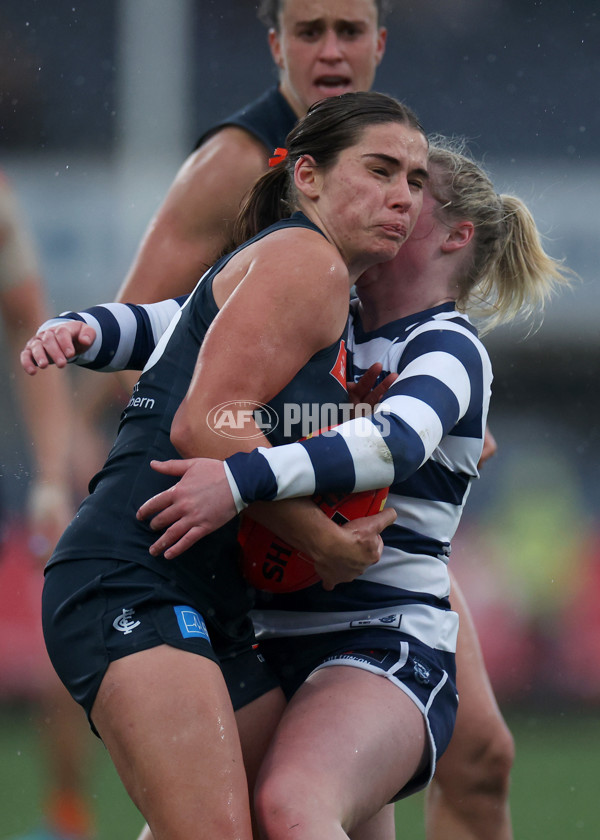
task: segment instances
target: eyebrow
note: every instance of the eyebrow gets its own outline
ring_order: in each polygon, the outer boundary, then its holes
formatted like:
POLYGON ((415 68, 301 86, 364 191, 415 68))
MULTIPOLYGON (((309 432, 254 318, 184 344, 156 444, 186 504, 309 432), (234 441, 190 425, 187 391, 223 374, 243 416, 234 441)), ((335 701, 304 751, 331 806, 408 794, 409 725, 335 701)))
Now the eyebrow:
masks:
MULTIPOLYGON (((375 158, 394 166, 400 168, 401 165, 399 159, 384 153, 365 153, 362 157, 369 158, 375 158)), ((410 170, 411 174, 416 174, 425 180, 429 180, 429 172, 421 167, 416 167, 410 170)))
MULTIPOLYGON (((344 25, 364 26, 367 23, 362 19, 351 19, 341 18, 333 20, 333 27, 344 25)), ((313 19, 307 19, 297 20, 294 24, 294 26, 317 25, 326 23, 323 17, 313 19)))

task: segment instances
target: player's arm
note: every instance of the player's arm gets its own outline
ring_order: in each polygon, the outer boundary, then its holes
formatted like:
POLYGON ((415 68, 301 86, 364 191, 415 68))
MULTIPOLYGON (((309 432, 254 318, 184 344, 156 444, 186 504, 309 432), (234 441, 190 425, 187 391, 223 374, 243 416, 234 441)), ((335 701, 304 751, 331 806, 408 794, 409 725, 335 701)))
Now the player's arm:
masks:
POLYGON ((117 295, 117 301, 138 303, 153 302, 189 293, 207 268, 213 264, 227 243, 233 221, 237 216, 244 196, 267 167, 268 152, 262 144, 242 129, 228 126, 210 138, 184 162, 160 207, 148 226, 132 265, 117 295))
POLYGON ((235 438, 223 437, 211 429, 208 420, 211 411, 218 405, 231 400, 246 400, 254 406, 266 403, 282 390, 314 354, 335 341, 343 332, 347 318, 348 280, 347 269, 337 251, 320 233, 304 228, 289 228, 272 234, 240 252, 215 279, 213 291, 220 309, 203 342, 189 389, 173 420, 170 437, 183 458, 206 456, 224 458, 236 451, 253 449, 257 442, 266 442, 250 413, 247 420, 234 430, 235 438))
MULTIPOLYGON (((183 471, 200 455, 223 459, 234 452, 253 448, 261 438, 267 447, 268 443, 256 425, 250 410, 245 424, 240 421, 236 438, 223 437, 211 429, 207 420, 214 407, 230 400, 245 400, 250 407, 266 403, 282 389, 315 353, 334 342, 343 332, 347 318, 348 274, 339 254, 322 235, 310 230, 295 228, 277 232, 247 248, 237 256, 237 265, 220 273, 213 288, 220 310, 203 342, 189 389, 174 418, 171 429, 171 440, 185 460, 154 465, 160 471, 183 471)), ((195 472, 192 468, 186 479, 169 488, 167 509, 151 524, 157 531, 177 521, 183 532, 192 529, 198 512, 195 502, 195 472)), ((172 531, 158 541, 154 550, 158 553, 179 537, 172 531)))
POLYGON ((380 407, 372 416, 353 420, 307 440, 272 448, 259 447, 250 452, 241 451, 222 462, 205 458, 176 462, 153 463, 154 468, 166 474, 184 476, 188 485, 194 484, 192 514, 180 519, 179 512, 171 503, 170 490, 153 497, 139 509, 138 519, 152 518, 152 527, 163 527, 171 521, 179 539, 186 530, 192 532, 192 542, 221 526, 250 503, 259 500, 278 500, 334 491, 351 492, 390 486, 412 475, 432 454, 443 438, 473 405, 474 413, 472 445, 463 471, 476 476, 491 380, 488 357, 480 343, 465 334, 437 327, 412 339, 412 351, 402 354, 403 366, 380 407))
MULTIPOLYGON (((71 486, 70 477, 71 405, 68 384, 57 370, 38 385, 22 374, 16 373, 15 383, 24 419, 33 444, 34 466, 34 479, 29 496, 29 510, 34 533, 45 539, 48 549, 53 546, 72 516, 71 486)), ((17 372, 19 352, 25 339, 46 315, 43 289, 37 276, 2 291, 0 305, 12 363, 17 372)), ((40 553, 45 554, 46 549, 40 544, 40 553)))
MULTIPOLYGON (((388 508, 374 515, 349 521, 341 527, 332 520, 310 499, 292 499, 280 502, 257 502, 250 506, 245 515, 249 515, 289 545, 302 552, 305 557, 313 559, 315 571, 321 579, 324 589, 330 590, 338 583, 352 581, 380 559, 383 543, 379 535, 382 530, 392 524, 396 517, 395 510, 388 508)), ((167 553, 168 557, 177 555, 167 553)))
MULTIPOLYGON (((442 439, 464 415, 471 404, 472 398, 487 405, 485 390, 489 382, 484 372, 487 356, 481 354, 476 343, 459 331, 431 329, 412 339, 410 351, 403 353, 403 367, 378 410, 372 417, 352 420, 327 433, 308 440, 269 450, 256 449, 251 453, 238 453, 226 460, 226 469, 238 511, 256 499, 279 499, 333 490, 351 492, 393 485, 413 474, 432 454, 442 439)), ((478 438, 474 435, 471 462, 464 469, 477 476, 477 462, 481 453, 481 426, 478 438)))
POLYGON ((143 369, 160 338, 187 298, 183 297, 153 304, 139 305, 112 303, 102 304, 80 311, 66 312, 45 322, 27 342, 21 354, 21 365, 28 374, 33 375, 40 369, 44 369, 53 364, 60 368, 71 362, 95 370, 106 372, 143 369))

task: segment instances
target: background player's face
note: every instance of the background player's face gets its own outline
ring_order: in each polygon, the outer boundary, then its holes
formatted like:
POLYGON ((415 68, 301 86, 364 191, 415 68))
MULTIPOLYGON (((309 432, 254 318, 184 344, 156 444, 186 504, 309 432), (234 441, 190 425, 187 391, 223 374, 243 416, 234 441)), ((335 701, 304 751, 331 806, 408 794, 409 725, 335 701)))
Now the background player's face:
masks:
POLYGON ((384 53, 387 30, 377 25, 377 10, 373 0, 285 0, 279 19, 280 31, 269 30, 269 42, 274 60, 279 69, 281 90, 298 116, 303 116, 311 105, 318 100, 351 91, 363 91, 371 89, 377 67, 384 53))
POLYGON ((337 246, 347 263, 354 268, 362 262, 372 264, 392 259, 413 228, 422 205, 422 188, 427 176, 427 143, 422 133, 406 125, 392 122, 366 127, 357 143, 341 152, 335 164, 325 170, 316 170, 318 200, 312 204, 318 215, 317 220, 337 246))

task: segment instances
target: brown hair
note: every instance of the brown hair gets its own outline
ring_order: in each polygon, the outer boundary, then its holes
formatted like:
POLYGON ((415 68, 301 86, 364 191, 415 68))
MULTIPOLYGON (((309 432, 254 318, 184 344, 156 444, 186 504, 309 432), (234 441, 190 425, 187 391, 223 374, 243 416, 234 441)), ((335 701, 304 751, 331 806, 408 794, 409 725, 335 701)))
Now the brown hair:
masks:
POLYGON ((488 175, 470 156, 463 139, 449 139, 439 135, 431 137, 428 158, 431 178, 430 189, 442 206, 436 211, 440 219, 473 221, 474 227, 472 257, 467 269, 459 279, 457 305, 462 310, 470 309, 475 316, 487 319, 482 332, 488 331, 499 323, 510 321, 518 316, 526 318, 543 309, 546 300, 558 286, 569 284, 575 273, 547 254, 543 247, 540 234, 532 215, 522 200, 515 196, 506 194, 498 195, 488 175))
MULTIPOLYGON (((279 17, 283 9, 283 4, 286 0, 260 0, 257 14, 260 21, 268 27, 279 31, 279 17)), ((382 25, 384 20, 391 11, 393 7, 393 0, 373 0, 377 13, 377 21, 378 25, 382 25)))

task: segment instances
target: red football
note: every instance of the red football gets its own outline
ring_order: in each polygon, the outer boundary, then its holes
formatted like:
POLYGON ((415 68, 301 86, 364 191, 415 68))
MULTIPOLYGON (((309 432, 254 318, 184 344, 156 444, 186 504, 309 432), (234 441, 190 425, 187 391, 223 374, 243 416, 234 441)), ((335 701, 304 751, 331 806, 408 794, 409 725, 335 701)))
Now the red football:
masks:
MULTIPOLYGON (((267 528, 242 515, 238 537, 242 550, 242 572, 252 586, 258 589, 275 593, 286 593, 300 590, 320 581, 310 558, 298 551, 276 536, 267 528)), ((378 513, 383 509, 388 495, 388 489, 363 491, 352 494, 329 494, 325 496, 316 495, 312 498, 330 518, 341 525, 349 521, 378 513)))

